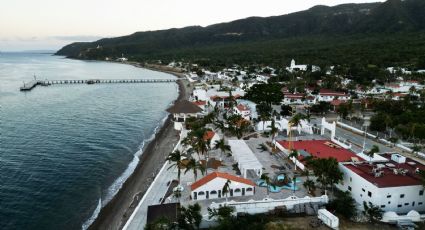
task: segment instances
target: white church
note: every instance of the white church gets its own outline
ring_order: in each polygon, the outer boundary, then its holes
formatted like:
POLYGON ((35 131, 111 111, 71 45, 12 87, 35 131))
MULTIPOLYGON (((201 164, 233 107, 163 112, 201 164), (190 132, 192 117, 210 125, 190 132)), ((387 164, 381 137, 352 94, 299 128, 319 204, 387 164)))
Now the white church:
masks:
MULTIPOLYGON (((298 65, 296 65, 296 63, 294 59, 292 59, 291 62, 290 66, 285 69, 289 71, 289 72, 300 71, 307 71, 307 69, 308 65, 304 64, 298 65)), ((320 67, 313 65, 312 66, 312 72, 320 71, 320 67)))

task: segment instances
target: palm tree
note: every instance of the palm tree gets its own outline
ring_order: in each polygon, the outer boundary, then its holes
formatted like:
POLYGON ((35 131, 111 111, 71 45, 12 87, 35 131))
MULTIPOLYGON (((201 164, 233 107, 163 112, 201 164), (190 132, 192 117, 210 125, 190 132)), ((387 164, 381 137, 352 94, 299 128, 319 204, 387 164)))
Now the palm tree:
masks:
POLYGON ((313 180, 311 180, 307 179, 303 184, 306 189, 307 189, 310 194, 314 195, 314 192, 316 188, 316 186, 313 180))
POLYGON ((298 151, 294 149, 295 150, 292 150, 290 154, 288 156, 289 160, 290 159, 292 158, 294 161, 294 171, 298 170, 297 169, 297 163, 299 154, 298 151))
POLYGON ((225 195, 226 199, 226 204, 228 201, 228 194, 230 191, 230 187, 231 181, 228 179, 224 185, 222 189, 222 194, 225 195))
POLYGON ((271 180, 269 176, 268 177, 268 173, 262 173, 260 179, 262 180, 266 183, 267 187, 266 186, 267 192, 267 196, 269 196, 269 187, 271 180))
POLYGON ((167 158, 168 161, 173 162, 169 167, 168 169, 175 168, 179 169, 178 170, 177 176, 178 178, 178 186, 180 186, 181 169, 185 168, 184 167, 183 158, 183 156, 179 150, 175 150, 175 151, 169 154, 167 158))
POLYGON ((194 175, 194 181, 196 181, 197 180, 198 170, 201 171, 202 175, 204 175, 205 171, 205 170, 204 166, 197 161, 193 158, 192 158, 187 162, 186 167, 186 169, 184 173, 185 175, 188 171, 192 170, 192 171, 194 175))
POLYGON ((215 149, 220 149, 221 153, 220 156, 220 160, 221 162, 222 158, 223 153, 229 152, 230 155, 231 151, 231 147, 225 143, 225 139, 223 138, 219 140, 216 140, 215 143, 215 149))
POLYGON ((277 134, 279 130, 276 126, 275 119, 272 119, 271 121, 271 125, 270 125, 267 127, 271 129, 270 131, 272 135, 272 139, 271 140, 272 144, 275 144, 275 140, 276 134, 277 134))
POLYGON ((290 130, 288 131, 292 132, 292 127, 298 127, 300 125, 301 121, 301 120, 305 119, 305 115, 301 114, 302 113, 298 113, 296 114, 290 119, 288 123, 289 127, 290 130))
POLYGON ((374 154, 379 152, 380 151, 379 146, 375 145, 374 144, 370 151, 366 152, 366 155, 369 156, 369 163, 371 163, 371 159, 373 158, 374 154))

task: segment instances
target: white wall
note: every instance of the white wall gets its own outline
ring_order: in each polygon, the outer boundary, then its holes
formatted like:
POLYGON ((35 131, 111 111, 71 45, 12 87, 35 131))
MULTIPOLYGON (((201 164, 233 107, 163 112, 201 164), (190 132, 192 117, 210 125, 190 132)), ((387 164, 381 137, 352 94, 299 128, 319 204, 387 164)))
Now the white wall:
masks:
MULTIPOLYGON (((221 191, 227 181, 228 180, 220 177, 217 177, 200 187, 196 189, 191 192, 192 199, 196 198, 195 197, 194 193, 196 192, 198 194, 196 200, 205 200, 206 198, 206 193, 208 190, 209 194, 209 198, 207 199, 216 199, 220 197, 218 197, 218 191, 220 190, 221 191), (217 193, 217 194, 213 195, 211 195, 211 191, 216 191, 217 193), (204 195, 199 195, 199 192, 204 192, 204 195)), ((247 184, 241 183, 235 181, 231 181, 230 185, 230 189, 233 189, 233 197, 240 196, 242 196, 242 190, 244 187, 245 191, 245 196, 249 196, 254 195, 255 189, 255 187, 247 184), (240 188, 241 192, 236 192, 235 190, 240 188), (249 188, 253 189, 251 191, 247 191, 248 187, 249 188)), ((232 197, 229 190, 227 194, 228 197, 232 197)), ((223 194, 221 194, 221 199, 227 197, 223 194)))
POLYGON ((412 210, 425 211, 425 194, 419 197, 419 191, 424 189, 421 185, 409 186, 380 188, 360 176, 341 164, 340 163, 340 168, 344 175, 343 184, 338 184, 337 187, 343 191, 349 191, 348 186, 350 186, 352 196, 362 208, 363 201, 369 202, 380 207, 384 211, 393 211, 397 213, 406 213, 412 210), (370 197, 367 192, 372 192, 370 197), (404 198, 399 197, 404 193, 404 198), (422 205, 418 203, 422 201, 422 205), (401 204, 401 208, 397 206, 401 204), (414 201, 414 206, 412 205, 414 201))

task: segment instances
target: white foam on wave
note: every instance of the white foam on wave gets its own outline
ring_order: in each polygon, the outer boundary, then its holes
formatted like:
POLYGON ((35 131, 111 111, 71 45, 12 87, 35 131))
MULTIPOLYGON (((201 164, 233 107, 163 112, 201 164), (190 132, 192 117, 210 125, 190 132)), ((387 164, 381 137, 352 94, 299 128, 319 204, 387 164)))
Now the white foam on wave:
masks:
POLYGON ((138 151, 134 155, 133 160, 129 164, 125 171, 118 177, 108 189, 105 197, 102 203, 100 197, 98 205, 89 219, 84 222, 81 229, 85 230, 95 221, 100 212, 101 208, 105 206, 118 192, 122 187, 124 183, 133 173, 137 166, 139 162, 139 158, 143 153, 145 145, 150 142, 154 139, 158 131, 164 124, 167 119, 168 113, 154 129, 153 134, 147 139, 143 140, 138 151))
POLYGON ((99 199, 98 204, 91 217, 83 223, 82 228, 82 230, 84 230, 88 229, 88 227, 92 224, 99 214, 102 207, 102 203, 101 199, 99 199))

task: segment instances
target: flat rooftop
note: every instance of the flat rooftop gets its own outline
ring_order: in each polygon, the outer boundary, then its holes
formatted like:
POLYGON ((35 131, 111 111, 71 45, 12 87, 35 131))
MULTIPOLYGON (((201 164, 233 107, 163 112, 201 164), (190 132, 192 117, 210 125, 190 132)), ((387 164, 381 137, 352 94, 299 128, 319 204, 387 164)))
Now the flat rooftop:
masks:
MULTIPOLYGON (((297 141, 292 141, 292 145, 293 149, 295 149, 300 152, 300 159, 309 155, 319 158, 329 158, 333 157, 339 162, 351 162, 353 158, 357 158, 359 162, 364 160, 354 153, 336 144, 330 140, 299 140, 297 141)), ((278 143, 286 149, 289 149, 289 141, 278 141, 278 143)))
POLYGON ((407 158, 405 163, 398 163, 392 160, 391 159, 391 154, 382 154, 381 156, 385 157, 389 161, 383 162, 377 162, 370 164, 366 162, 354 164, 345 164, 345 168, 346 167, 363 178, 376 186, 381 188, 390 187, 412 186, 417 185, 421 185, 421 181, 419 176, 416 172, 417 169, 425 170, 425 165, 422 164, 409 158, 407 158), (380 176, 375 176, 374 170, 382 172, 380 176))

